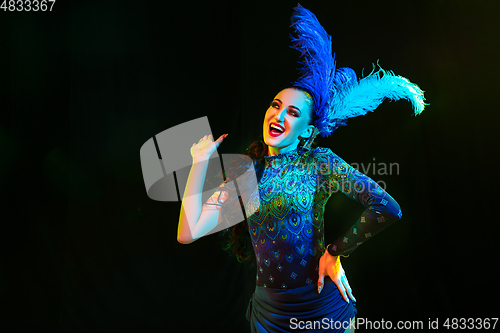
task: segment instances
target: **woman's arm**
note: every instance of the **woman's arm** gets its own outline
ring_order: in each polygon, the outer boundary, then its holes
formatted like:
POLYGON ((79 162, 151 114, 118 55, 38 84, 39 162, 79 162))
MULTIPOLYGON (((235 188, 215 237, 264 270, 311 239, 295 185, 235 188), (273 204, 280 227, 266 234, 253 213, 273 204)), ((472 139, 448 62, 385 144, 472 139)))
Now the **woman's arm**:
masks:
POLYGON ((397 202, 383 189, 373 180, 352 167, 336 155, 329 151, 329 165, 331 173, 329 177, 330 184, 332 189, 340 191, 349 197, 359 202, 366 208, 360 217, 349 230, 331 244, 327 249, 332 256, 348 256, 360 245, 402 217, 401 209, 397 202))
POLYGON ((217 141, 213 142, 212 135, 201 138, 198 144, 193 144, 191 151, 193 162, 184 193, 179 220, 177 239, 180 243, 188 244, 201 237, 214 228, 220 220, 220 212, 221 206, 218 204, 225 201, 228 195, 227 191, 219 191, 215 192, 205 205, 202 205, 202 191, 207 171, 209 158, 222 141, 228 134, 220 136, 217 141))

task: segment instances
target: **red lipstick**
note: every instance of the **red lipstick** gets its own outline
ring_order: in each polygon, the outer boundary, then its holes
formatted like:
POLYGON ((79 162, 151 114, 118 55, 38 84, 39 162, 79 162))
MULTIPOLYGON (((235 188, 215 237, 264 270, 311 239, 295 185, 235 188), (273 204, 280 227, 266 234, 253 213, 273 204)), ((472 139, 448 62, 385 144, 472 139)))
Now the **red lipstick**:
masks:
POLYGON ((269 124, 269 135, 273 137, 277 137, 281 135, 285 132, 285 128, 283 126, 273 122, 269 124))

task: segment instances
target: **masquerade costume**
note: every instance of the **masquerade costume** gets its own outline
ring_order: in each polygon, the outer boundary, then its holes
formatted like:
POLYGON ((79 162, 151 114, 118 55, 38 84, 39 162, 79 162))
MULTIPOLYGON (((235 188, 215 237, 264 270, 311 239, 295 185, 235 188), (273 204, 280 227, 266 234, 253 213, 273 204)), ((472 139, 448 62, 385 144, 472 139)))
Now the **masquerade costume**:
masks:
MULTIPOLYGON (((356 314, 355 301, 345 302, 335 284, 326 276, 324 290, 318 295, 317 288, 319 259, 325 251, 323 210, 331 194, 340 192, 357 201, 366 208, 356 223, 327 249, 333 255, 347 256, 361 244, 392 223, 400 219, 402 214, 397 202, 375 182, 352 167, 327 148, 318 147, 313 150, 299 149, 272 156, 265 156, 262 174, 259 179, 259 201, 248 201, 245 206, 248 211, 256 212, 247 218, 251 240, 257 263, 256 291, 251 298, 246 317, 251 323, 252 332, 289 332, 294 328, 292 323, 317 323, 307 331, 322 332, 343 332, 356 314), (330 324, 335 322, 340 324, 334 327, 330 324)), ((302 66, 299 79, 293 85, 309 92, 314 100, 314 110, 317 116, 315 127, 323 137, 329 136, 338 126, 346 125, 346 120, 372 111, 386 98, 397 100, 403 98, 411 101, 417 114, 423 111, 425 105, 422 90, 406 79, 381 69, 358 81, 353 70, 348 68, 335 69, 335 62, 331 50, 331 39, 311 12, 298 5, 292 17, 292 24, 298 36, 292 38, 292 47, 302 52, 302 66)))
POLYGON ((324 208, 330 196, 339 191, 367 207, 358 221, 341 239, 335 249, 342 255, 346 256, 358 246, 381 230, 399 219, 402 215, 399 206, 394 199, 372 180, 352 167, 327 148, 318 147, 311 152, 303 153, 296 150, 272 156, 265 157, 265 167, 259 182, 259 207, 252 207, 252 200, 246 205, 257 212, 248 218, 249 231, 257 262, 257 286, 249 306, 247 317, 251 323, 253 332, 289 332, 292 318, 302 321, 320 322, 326 318, 341 322, 350 322, 356 312, 354 301, 346 304, 335 284, 328 279, 329 288, 318 295, 316 291, 318 278, 318 263, 325 249, 324 234, 324 208))

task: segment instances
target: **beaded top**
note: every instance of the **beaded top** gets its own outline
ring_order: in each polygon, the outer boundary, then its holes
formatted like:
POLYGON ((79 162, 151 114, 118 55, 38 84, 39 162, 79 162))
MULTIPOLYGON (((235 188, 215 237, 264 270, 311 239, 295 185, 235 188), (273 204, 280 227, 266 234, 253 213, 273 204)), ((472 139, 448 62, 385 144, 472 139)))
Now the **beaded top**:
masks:
POLYGON ((252 207, 252 199, 247 203, 249 210, 256 212, 248 218, 249 231, 257 263, 257 285, 266 287, 287 289, 300 287, 317 282, 319 259, 325 251, 324 230, 324 208, 332 193, 339 191, 364 205, 366 209, 360 218, 347 233, 333 243, 330 254, 348 256, 353 250, 367 239, 401 217, 399 206, 383 189, 372 180, 352 167, 327 148, 318 147, 308 153, 302 154, 295 150, 264 158, 265 166, 258 185, 259 195, 258 207, 252 207))

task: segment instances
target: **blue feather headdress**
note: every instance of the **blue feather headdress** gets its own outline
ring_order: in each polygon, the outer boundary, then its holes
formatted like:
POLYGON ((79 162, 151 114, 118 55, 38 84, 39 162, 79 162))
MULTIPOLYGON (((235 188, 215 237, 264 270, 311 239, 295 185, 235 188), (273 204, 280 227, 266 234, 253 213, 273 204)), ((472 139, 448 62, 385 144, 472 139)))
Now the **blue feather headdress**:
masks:
POLYGON ((293 83, 294 87, 302 88, 310 93, 314 101, 314 107, 317 118, 315 125, 322 137, 328 137, 337 127, 345 125, 347 119, 363 115, 370 111, 374 111, 386 98, 393 100, 406 99, 412 103, 415 115, 419 114, 423 111, 426 104, 423 92, 417 85, 412 83, 407 79, 380 68, 376 71, 374 70, 367 76, 358 81, 355 72, 347 67, 336 69, 336 64, 332 51, 331 37, 320 24, 315 15, 310 11, 298 4, 292 17, 291 22, 297 36, 291 36, 292 43, 291 47, 301 52, 300 70, 298 80, 293 83))

